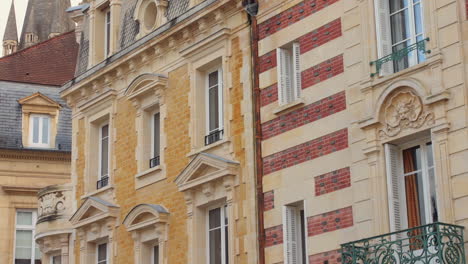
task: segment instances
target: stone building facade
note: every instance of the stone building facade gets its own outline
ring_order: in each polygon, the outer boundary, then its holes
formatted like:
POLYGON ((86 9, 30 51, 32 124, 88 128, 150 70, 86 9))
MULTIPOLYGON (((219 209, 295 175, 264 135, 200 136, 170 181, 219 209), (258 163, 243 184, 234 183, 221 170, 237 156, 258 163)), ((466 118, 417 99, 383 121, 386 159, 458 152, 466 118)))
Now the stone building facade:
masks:
MULTIPOLYGON (((247 17, 239 1, 154 0, 94 0, 70 9, 71 15, 76 22, 80 45, 76 77, 64 86, 61 94, 72 110, 72 195, 68 197, 77 209, 70 215, 69 222, 75 236, 69 245, 59 243, 43 250, 51 253, 43 258, 43 263, 77 263, 227 263, 253 263, 257 261, 256 197, 254 169, 251 69, 250 31, 247 17)), ((37 225, 42 230, 54 230, 67 223, 58 223, 53 217, 37 225)), ((38 239, 39 244, 58 239, 52 234, 38 239)), ((43 194, 57 191, 44 189, 43 194)))
POLYGON ((465 1, 414 0, 408 1, 368 0, 317 0, 267 1, 259 0, 256 33, 258 42, 257 71, 261 124, 261 142, 263 206, 263 223, 265 263, 370 263, 389 263, 410 263, 409 259, 421 263, 462 263, 465 238, 461 237, 462 227, 467 225, 467 160, 468 156, 467 101, 465 49, 467 20, 465 1), (463 226, 432 225, 435 221, 463 226), (444 256, 448 251, 457 257, 444 256), (437 240, 437 250, 431 242, 437 240), (448 236, 453 243, 449 247, 448 236), (403 242, 399 248, 396 241, 403 242))

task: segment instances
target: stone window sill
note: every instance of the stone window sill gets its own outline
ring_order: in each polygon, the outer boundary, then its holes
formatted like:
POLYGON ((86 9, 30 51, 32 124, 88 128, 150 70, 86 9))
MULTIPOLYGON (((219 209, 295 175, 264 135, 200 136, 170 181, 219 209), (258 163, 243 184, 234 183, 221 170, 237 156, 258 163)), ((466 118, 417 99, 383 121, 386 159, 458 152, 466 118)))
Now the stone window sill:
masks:
MULTIPOLYGON (((209 150, 225 144, 230 142, 230 140, 224 138, 221 140, 206 146, 196 149, 192 151, 185 156, 190 157, 191 157, 202 152, 205 152, 209 150)), ((224 134, 223 137, 226 137, 226 134, 224 134)))
POLYGON ((304 100, 301 98, 298 99, 288 104, 287 104, 276 107, 273 112, 276 115, 280 115, 286 112, 296 109, 296 108, 301 106, 304 105, 304 100))
POLYGON ((102 188, 91 192, 87 192, 85 195, 81 196, 81 199, 85 199, 92 196, 97 196, 101 194, 105 193, 109 191, 111 192, 114 188, 114 186, 110 184, 102 188))
POLYGON ((146 186, 160 181, 165 179, 166 177, 162 166, 160 165, 155 167, 154 167, 139 173, 135 175, 135 189, 139 189, 146 186))

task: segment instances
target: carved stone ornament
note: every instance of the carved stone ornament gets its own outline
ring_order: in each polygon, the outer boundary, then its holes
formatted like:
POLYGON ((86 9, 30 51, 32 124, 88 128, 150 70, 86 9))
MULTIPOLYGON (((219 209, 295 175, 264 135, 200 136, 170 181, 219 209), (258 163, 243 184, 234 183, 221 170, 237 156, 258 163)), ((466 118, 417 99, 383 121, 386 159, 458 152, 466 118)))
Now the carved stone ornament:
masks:
POLYGON ((421 127, 425 124, 430 125, 434 124, 434 113, 424 111, 424 107, 420 98, 410 91, 404 91, 395 94, 389 101, 385 109, 383 117, 384 119, 384 128, 379 131, 379 136, 382 138, 395 136, 405 129, 416 129, 421 127))
POLYGON ((39 198, 39 205, 38 212, 39 218, 44 216, 53 215, 59 215, 63 212, 64 212, 66 208, 65 205, 65 197, 62 192, 63 191, 59 191, 55 192, 49 193, 40 197, 39 198))

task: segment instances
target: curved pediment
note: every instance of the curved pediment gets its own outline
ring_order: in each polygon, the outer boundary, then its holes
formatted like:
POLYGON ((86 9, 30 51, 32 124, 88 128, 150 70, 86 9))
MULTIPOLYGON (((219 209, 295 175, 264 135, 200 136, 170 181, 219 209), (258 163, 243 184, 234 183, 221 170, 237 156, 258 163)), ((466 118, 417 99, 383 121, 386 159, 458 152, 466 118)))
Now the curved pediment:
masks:
POLYGON ((116 219, 119 207, 100 198, 90 196, 86 200, 78 209, 70 219, 70 221, 75 228, 76 228, 90 224, 113 216, 116 219))
POLYGON ((232 161, 216 155, 202 152, 195 157, 178 176, 175 181, 180 191, 184 191, 188 189, 196 187, 205 183, 211 182, 224 177, 225 176, 234 175, 238 174, 239 162, 232 161))
POLYGON ((128 231, 132 231, 145 228, 158 223, 166 223, 169 215, 169 213, 164 207, 160 205, 150 204, 141 204, 136 206, 128 213, 123 222, 128 231))
POLYGON ((159 74, 146 73, 137 77, 133 80, 125 91, 125 95, 129 97, 129 99, 138 99, 148 94, 158 94, 167 87, 167 76, 159 74))

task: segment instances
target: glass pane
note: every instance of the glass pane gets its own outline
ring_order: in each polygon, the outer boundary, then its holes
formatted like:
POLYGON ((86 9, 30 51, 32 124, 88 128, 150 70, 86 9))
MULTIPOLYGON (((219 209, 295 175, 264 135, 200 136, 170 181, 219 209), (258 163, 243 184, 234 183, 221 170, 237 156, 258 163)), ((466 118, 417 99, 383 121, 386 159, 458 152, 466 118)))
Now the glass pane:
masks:
POLYGON ((432 143, 430 142, 426 144, 427 158, 429 168, 430 167, 434 166, 434 162, 432 148, 432 143))
POLYGON ((404 170, 404 174, 416 171, 421 169, 421 153, 420 148, 421 147, 417 146, 415 147, 403 150, 404 170))
POLYGON ((217 228, 221 226, 221 213, 220 208, 215 208, 217 209, 210 210, 209 213, 209 229, 217 228))
POLYGON ((209 89, 209 128, 210 132, 218 128, 219 128, 219 112, 218 114, 219 109, 218 86, 209 89))
POLYGON ((410 34, 409 19, 408 9, 406 9, 402 11, 395 14, 390 17, 391 23, 392 40, 392 44, 396 44, 409 38, 410 34))
POLYGON ((153 119, 154 125, 154 144, 153 149, 154 153, 154 157, 152 157, 152 158, 156 157, 160 155, 160 114, 158 113, 154 115, 154 121, 153 119))
POLYGON ((415 26, 416 35, 422 33, 423 29, 422 13, 421 10, 421 4, 416 4, 414 7, 415 26))
POLYGON ((225 235, 224 239, 225 247, 225 263, 228 264, 229 262, 229 247, 228 240, 229 242, 228 230, 228 226, 226 226, 225 229, 225 235))
POLYGON ((390 8, 390 12, 393 13, 408 6, 408 0, 389 0, 390 8))
POLYGON ((40 118, 38 117, 33 117, 33 143, 39 143, 39 124, 40 118))
POLYGON ((153 264, 159 264, 159 248, 158 246, 154 246, 153 249, 153 264))
MULTIPOLYGON (((409 67, 409 60, 410 56, 402 56, 401 59, 397 60, 394 60, 394 71, 397 72, 405 69, 409 67)), ((393 54, 404 49, 408 46, 409 40, 408 42, 404 42, 392 47, 393 54)))
POLYGON ((100 244, 98 247, 98 262, 101 263, 105 263, 105 262, 107 258, 107 245, 105 242, 104 244, 100 244))
POLYGON ((32 212, 26 212, 18 211, 17 213, 17 217, 16 221, 17 225, 27 225, 32 226, 32 212))
POLYGON ((54 256, 52 260, 53 264, 61 264, 61 256, 54 256))
POLYGON ((42 258, 42 254, 40 250, 39 246, 36 242, 35 245, 35 258, 36 260, 40 260, 42 258))
MULTIPOLYGON (((418 58, 418 62, 422 62, 426 60, 426 56, 423 50, 419 50, 419 48, 417 52, 418 58)), ((417 35, 416 40, 417 42, 422 41, 424 39, 422 34, 418 36, 417 35)), ((413 54, 414 54, 414 52, 410 53, 413 54)))
POLYGON ((108 149, 108 138, 104 139, 103 139, 102 143, 101 156, 101 176, 107 176, 108 174, 108 155, 109 157, 108 149))
POLYGON ((104 138, 108 137, 109 133, 109 125, 104 125, 101 129, 101 137, 104 138))
POLYGON ((43 119, 42 117, 42 143, 44 144, 48 144, 49 140, 49 119, 48 117, 44 117, 43 119))
POLYGON ((18 264, 26 263, 30 264, 31 263, 32 253, 32 231, 30 230, 17 230, 16 232, 15 243, 15 263, 20 263, 18 264))
POLYGON ((209 85, 208 83, 209 87, 211 87, 217 85, 218 85, 218 71, 216 71, 211 73, 210 72, 208 79, 209 77, 209 85))
POLYGON ((426 224, 425 213, 424 193, 423 189, 422 178, 422 173, 416 173, 409 175, 405 176, 405 188, 406 204, 407 212, 408 228, 411 228, 426 224))
POLYGON ((217 230, 210 231, 209 234, 209 242, 210 260, 210 264, 220 264, 221 262, 221 245, 222 247, 221 238, 221 229, 215 229, 217 230))
POLYGON ((434 168, 430 168, 428 172, 429 176, 430 192, 431 215, 433 223, 438 221, 438 214, 437 201, 436 190, 435 185, 436 187, 435 180, 435 175, 434 168))

